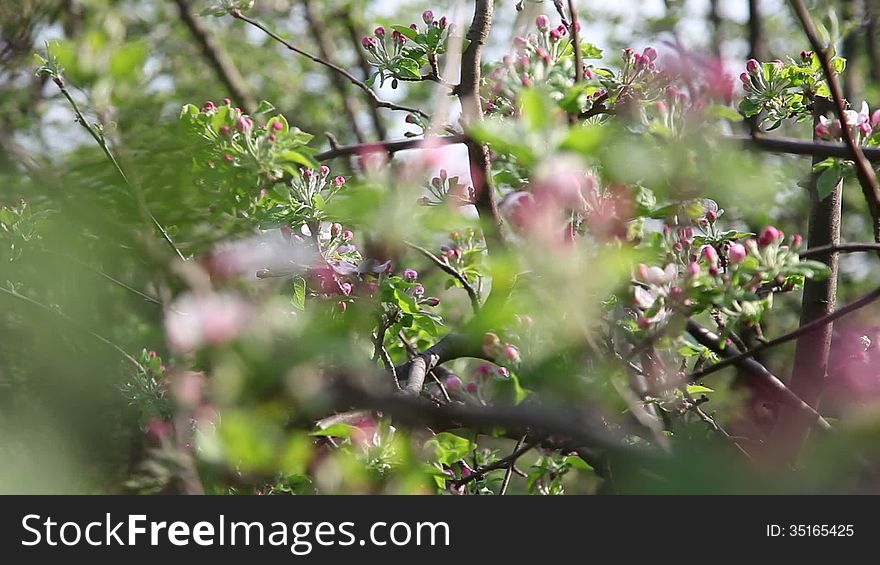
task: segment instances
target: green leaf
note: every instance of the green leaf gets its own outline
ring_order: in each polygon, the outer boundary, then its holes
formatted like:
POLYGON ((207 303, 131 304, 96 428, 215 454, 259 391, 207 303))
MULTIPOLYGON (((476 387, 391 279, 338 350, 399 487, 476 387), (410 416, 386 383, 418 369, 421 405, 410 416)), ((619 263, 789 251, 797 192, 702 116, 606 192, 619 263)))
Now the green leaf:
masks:
POLYGON ((833 165, 828 167, 822 172, 817 180, 816 188, 819 199, 823 200, 832 194, 842 177, 842 168, 839 162, 835 162, 833 165))
POLYGON ((714 390, 704 386, 700 385, 687 385, 686 389, 687 389, 688 394, 694 395, 697 394, 710 393, 714 392, 714 390))
POLYGON ((394 30, 399 32, 411 40, 416 41, 418 37, 418 32, 414 30, 407 26, 399 25, 393 25, 390 27, 394 30))
POLYGON ((294 286, 292 299, 292 303, 298 310, 304 310, 306 297, 306 282, 304 278, 298 276, 294 280, 293 286, 294 286))
POLYGON ((410 58, 402 58, 397 64, 395 71, 401 78, 421 80, 421 67, 418 62, 410 58))
POLYGON ((714 104, 706 107, 706 115, 710 117, 721 118, 735 122, 739 122, 743 120, 742 115, 731 107, 724 105, 714 104))
POLYGON ((441 465, 450 466, 463 458, 475 448, 476 444, 470 440, 447 432, 442 432, 437 434, 430 440, 426 443, 426 447, 433 450, 436 459, 441 465))
POLYGON ((355 434, 359 432, 358 427, 343 423, 337 423, 322 429, 313 431, 308 435, 318 437, 337 437, 349 439, 355 434))
POLYGON ((836 72, 834 73, 839 74, 843 73, 846 68, 847 60, 841 57, 835 57, 830 60, 831 67, 836 72))
POLYGON ((136 79, 141 73, 149 53, 149 49, 146 43, 140 42, 132 42, 124 45, 114 51, 111 56, 110 61, 110 71, 111 75, 115 81, 124 81, 136 79))
POLYGON ((546 93, 537 89, 527 89, 522 96, 522 106, 523 114, 528 124, 531 131, 544 131, 551 127, 555 121, 556 109, 555 105, 546 93))

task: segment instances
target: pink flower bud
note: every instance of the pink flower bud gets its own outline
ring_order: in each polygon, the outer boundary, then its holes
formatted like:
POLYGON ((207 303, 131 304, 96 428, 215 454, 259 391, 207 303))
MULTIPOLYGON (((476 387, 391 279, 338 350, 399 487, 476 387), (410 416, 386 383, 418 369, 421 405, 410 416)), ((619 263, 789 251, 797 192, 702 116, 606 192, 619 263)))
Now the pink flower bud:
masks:
POLYGON ((797 234, 792 237, 792 242, 791 244, 793 248, 798 248, 802 245, 803 241, 803 237, 799 234, 797 234))
POLYGON ((349 282, 344 282, 340 284, 340 288, 345 295, 350 295, 352 290, 352 286, 349 282))
POLYGON ((743 245, 738 243, 733 243, 730 247, 728 251, 728 255, 730 262, 735 264, 740 263, 746 258, 747 254, 747 250, 743 245))
POLYGON ((442 16, 439 21, 438 23, 438 27, 442 30, 446 28, 447 26, 447 21, 448 21, 446 16, 442 16))
POLYGON ((405 280, 412 281, 416 280, 418 277, 418 272, 413 269, 408 268, 403 271, 403 277, 405 280))
POLYGON ((509 370, 505 367, 499 367, 496 372, 499 377, 502 378, 509 378, 510 374, 509 375, 509 370))
POLYGON ((232 103, 231 99, 228 98, 224 98, 222 101, 224 105, 229 106, 231 106, 232 103))
POLYGON ((274 131, 280 131, 284 128, 284 124, 279 120, 277 120, 272 122, 271 127, 274 131))
POLYGON ((760 63, 754 59, 749 59, 746 64, 746 70, 751 74, 757 73, 760 67, 760 63))
POLYGON ((379 38, 381 38, 385 36, 386 32, 385 28, 382 26, 377 26, 374 31, 374 35, 379 38))
POLYGON ((427 10, 422 13, 422 18, 425 23, 429 25, 433 22, 434 18, 434 14, 431 10, 427 10))
POLYGON ((407 114, 405 118, 405 122, 411 124, 416 124, 417 122, 417 118, 415 115, 411 114, 407 114))
POLYGON ((876 110, 871 114, 870 121, 871 126, 874 128, 880 127, 880 109, 876 110))
POLYGON ((748 73, 744 72, 739 75, 739 78, 741 82, 745 88, 750 88, 751 86, 751 79, 748 73))
POLYGON ((342 239, 345 241, 350 241, 354 238, 353 232, 349 230, 346 230, 342 232, 342 239))
POLYGON ((784 236, 783 232, 772 226, 767 226, 763 231, 761 235, 758 239, 759 246, 764 247, 781 240, 784 236))
POLYGON ((691 262, 688 266, 687 273, 690 278, 698 277, 701 273, 701 266, 696 262, 691 262))
POLYGON ((802 61, 807 62, 811 60, 813 53, 812 51, 807 50, 803 50, 801 53, 801 57, 802 61))
POLYGON ((509 362, 512 363, 519 363, 521 359, 519 350, 514 346, 509 344, 504 346, 503 353, 504 358, 509 362))
POLYGON ((241 133, 247 133, 253 129, 253 121, 250 117, 246 116, 242 116, 236 121, 235 125, 236 129, 241 133))
POLYGON ((411 289, 412 294, 418 296, 420 296, 424 294, 425 290, 423 286, 421 285, 417 285, 411 289))
POLYGON ((224 125, 220 127, 219 132, 221 135, 225 137, 229 137, 232 133, 232 129, 229 125, 224 125))
POLYGON ((559 33, 562 36, 566 35, 568 31, 565 25, 560 24, 556 29, 559 33))
POLYGON ((223 157, 228 162, 233 162, 235 158, 234 157, 233 155, 229 153, 225 153, 223 157))
POLYGON ((658 51, 654 48, 649 46, 644 49, 643 54, 646 57, 652 62, 656 60, 658 56, 658 51))
POLYGON ((640 329, 644 331, 650 329, 651 325, 651 321, 639 313, 637 320, 637 324, 640 329))
POLYGON ((450 375, 445 379, 444 383, 447 390, 451 391, 455 391, 460 390, 463 384, 462 380, 458 376, 454 375, 450 375))
POLYGON ((716 212, 712 210, 708 210, 706 213, 706 217, 707 221, 711 224, 715 222, 716 221, 718 216, 716 212))
POLYGON ((537 29, 543 32, 548 30, 550 25, 550 21, 547 15, 542 14, 537 17, 535 22, 537 29))
POLYGON ((336 187, 340 187, 346 184, 346 180, 345 177, 341 176, 337 176, 333 179, 333 183, 336 187))
POLYGON ((549 35, 550 37, 551 42, 557 42, 561 39, 561 35, 559 31, 555 29, 551 30, 549 35))
POLYGON ((214 102, 209 100, 205 102, 201 108, 202 113, 203 112, 212 112, 216 110, 216 106, 214 102))
POLYGON ((681 287, 675 286, 669 289, 669 294, 670 298, 677 301, 681 299, 684 294, 684 291, 681 287))
POLYGON ((471 394, 475 394, 478 392, 479 388, 477 384, 478 383, 473 382, 466 384, 466 391, 471 394))
POLYGON ((479 365, 476 372, 479 376, 483 377, 487 377, 491 375, 494 371, 494 366, 487 363, 479 365))
POLYGON ((428 297, 421 302, 426 305, 431 307, 435 307, 439 305, 441 301, 442 300, 438 297, 428 297))
POLYGON ((705 245, 702 251, 704 258, 712 265, 717 264, 718 258, 718 254, 715 248, 710 245, 705 245))
POLYGON ((368 50, 372 50, 376 48, 378 43, 376 39, 372 37, 364 37, 362 40, 362 46, 368 50))
POLYGON ((320 167, 320 171, 323 178, 329 175, 330 171, 330 170, 329 166, 323 165, 320 167))

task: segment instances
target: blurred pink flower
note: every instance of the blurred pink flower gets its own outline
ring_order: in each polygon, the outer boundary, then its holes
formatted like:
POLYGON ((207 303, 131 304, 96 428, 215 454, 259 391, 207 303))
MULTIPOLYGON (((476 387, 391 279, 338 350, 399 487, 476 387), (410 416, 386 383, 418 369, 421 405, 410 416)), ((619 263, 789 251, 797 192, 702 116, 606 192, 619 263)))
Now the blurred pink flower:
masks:
POLYGON ((171 349, 179 353, 185 353, 195 351, 208 344, 220 344, 231 340, 238 336, 251 317, 251 307, 244 299, 237 295, 228 293, 218 293, 202 294, 186 293, 177 298, 166 313, 164 321, 167 340, 171 349))

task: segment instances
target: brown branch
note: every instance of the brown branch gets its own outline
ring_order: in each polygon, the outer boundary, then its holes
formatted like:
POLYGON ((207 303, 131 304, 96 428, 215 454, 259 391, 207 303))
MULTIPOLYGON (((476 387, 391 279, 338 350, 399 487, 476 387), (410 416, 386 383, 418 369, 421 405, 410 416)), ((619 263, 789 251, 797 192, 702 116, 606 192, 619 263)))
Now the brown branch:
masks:
POLYGON ((249 113, 256 112, 257 104, 246 83, 227 51, 223 47, 210 33, 192 11, 189 0, 173 0, 178 8, 181 18, 195 41, 201 49, 203 55, 215 72, 220 81, 225 85, 233 99, 238 103, 249 113))
POLYGON ((760 61, 766 59, 766 42, 765 42, 762 18, 760 6, 760 0, 749 0, 748 4, 749 8, 748 26, 749 46, 749 58, 755 59, 760 61))
POLYGON ((615 453, 640 455, 646 458, 657 457, 654 450, 626 442, 621 433, 613 432, 598 415, 588 421, 571 412, 542 410, 532 406, 488 406, 453 403, 441 407, 419 396, 397 394, 379 395, 351 383, 343 377, 336 382, 334 399, 336 405, 345 409, 353 407, 379 411, 400 421, 412 425, 426 425, 434 429, 450 429, 454 427, 468 427, 484 429, 505 428, 508 434, 522 435, 528 432, 536 437, 556 436, 570 439, 574 445, 602 448, 615 453))
POLYGON ((854 157, 857 175, 873 221, 873 232, 875 241, 880 242, 880 188, 874 171, 861 148, 856 142, 851 129, 847 127, 845 117, 846 105, 840 84, 831 66, 829 49, 821 43, 810 15, 803 0, 790 0, 790 4, 795 11, 806 35, 814 51, 820 60, 830 90, 845 142, 854 157))
MULTIPOLYGON (((473 481, 479 480, 489 473, 496 470, 503 469, 507 469, 509 473, 512 467, 520 457, 540 444, 541 439, 531 441, 523 445, 524 436, 519 441, 511 454, 492 463, 481 467, 475 470, 469 475, 456 480, 452 483, 456 486, 461 486, 473 481)), ((509 474, 505 480, 509 482, 509 474)))
MULTIPOLYGON (((491 29, 494 10, 494 0, 476 0, 473 19, 466 36, 469 42, 462 55, 460 84, 454 92, 460 97, 462 108, 462 122, 466 125, 482 119, 482 110, 479 91, 481 78, 482 49, 491 29)), ((467 147, 470 166, 471 178, 475 191, 475 205, 481 221, 488 252, 492 255, 506 247, 502 230, 503 221, 498 210, 494 184, 492 180, 490 155, 488 146, 469 138, 465 142, 467 147)))
POLYGON ((576 68, 575 71, 575 77, 576 83, 582 82, 584 73, 583 65, 583 61, 579 36, 578 23, 578 17, 575 5, 575 0, 568 0, 568 3, 571 20, 569 27, 574 49, 575 61, 576 68))
POLYGON ((417 108, 400 105, 381 99, 367 84, 356 77, 342 67, 311 54, 295 46, 278 35, 259 22, 244 15, 237 9, 230 12, 233 17, 261 30, 271 38, 291 51, 307 58, 314 62, 322 65, 342 75, 351 83, 366 93, 370 99, 371 103, 376 106, 393 110, 404 111, 417 114, 427 119, 431 116, 417 108))
POLYGON ((480 304, 478 295, 476 291, 464 275, 448 263, 443 261, 428 250, 415 244, 408 242, 403 242, 408 246, 418 251, 427 258, 439 268, 457 280, 458 280, 469 296, 474 313, 478 313, 480 309, 480 304))
POLYGON ((841 253, 864 252, 876 252, 880 251, 880 243, 841 243, 834 245, 826 245, 812 248, 798 252, 799 257, 805 258, 824 255, 828 253, 841 253))
POLYGON ((334 147, 327 151, 317 154, 313 157, 318 161, 325 161, 341 157, 374 153, 386 153, 391 154, 401 151, 413 149, 433 148, 443 145, 466 143, 466 136, 459 134, 454 135, 440 136, 424 138, 384 141, 334 147))
MULTIPOLYGON (((752 147, 770 152, 827 158, 828 157, 836 157, 848 159, 853 159, 854 155, 850 148, 844 144, 819 141, 810 141, 787 138, 774 138, 761 135, 750 136, 732 135, 725 138, 733 141, 737 141, 752 147)), ((880 148, 874 147, 867 147, 861 149, 866 158, 872 161, 880 161, 880 148)))
MULTIPOLYGON (((831 426, 822 416, 790 390, 783 382, 760 363, 752 358, 754 354, 771 346, 769 342, 760 345, 746 352, 740 352, 732 343, 722 347, 722 340, 715 334, 691 319, 687 320, 686 331, 693 336, 696 341, 726 359, 705 369, 692 373, 686 377, 686 382, 692 382, 725 366, 734 364, 741 368, 749 374, 761 377, 764 383, 770 387, 782 400, 808 417, 812 423, 816 423, 821 429, 830 430, 831 426)), ((880 288, 877 295, 880 296, 880 288)))
MULTIPOLYGON (((319 11, 312 0, 302 0, 310 30, 320 53, 321 58, 330 63, 339 66, 333 59, 332 54, 336 49, 331 38, 326 34, 326 25, 319 11)), ((330 79, 340 98, 347 119, 358 142, 364 143, 366 138, 357 122, 357 111, 354 100, 350 97, 345 83, 345 79, 340 73, 330 73, 330 79)))

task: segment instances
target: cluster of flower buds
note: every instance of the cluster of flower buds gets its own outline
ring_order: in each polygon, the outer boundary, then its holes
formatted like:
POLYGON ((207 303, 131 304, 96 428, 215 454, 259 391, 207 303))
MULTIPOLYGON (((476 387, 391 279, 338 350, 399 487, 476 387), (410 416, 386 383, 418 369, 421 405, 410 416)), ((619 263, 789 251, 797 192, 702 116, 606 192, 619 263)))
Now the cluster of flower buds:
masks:
MULTIPOLYGON (((867 138, 880 129, 880 109, 870 112, 867 102, 863 102, 859 111, 851 110, 846 110, 844 114, 845 123, 854 139, 859 143, 867 138)), ((832 140, 839 140, 844 134, 839 120, 832 120, 822 115, 815 129, 816 136, 821 139, 832 140)))
POLYGON ((767 89, 775 77, 777 73, 783 69, 785 65, 782 60, 776 59, 765 65, 754 59, 749 59, 746 63, 746 72, 741 73, 739 78, 746 92, 761 92, 767 89))
POLYGON ((332 177, 330 168, 325 165, 316 170, 310 168, 306 169, 301 168, 299 177, 292 180, 290 185, 292 198, 302 205, 313 208, 315 197, 320 194, 326 202, 346 185, 346 177, 339 175, 332 177))
POLYGON ((435 206, 443 203, 447 203, 456 206, 465 206, 473 203, 475 196, 474 187, 458 182, 459 176, 450 177, 445 169, 441 169, 438 175, 432 178, 428 186, 428 189, 431 196, 427 196, 419 198, 419 203, 428 206, 435 206))
POLYGON ((485 355, 496 360, 499 364, 509 366, 517 366, 521 361, 521 357, 519 349, 512 344, 503 342, 495 332, 487 332, 484 336, 483 344, 482 348, 485 355))
POLYGON ((622 77, 624 82, 631 82, 643 77, 655 75, 658 71, 655 62, 658 56, 658 51, 654 48, 649 46, 644 49, 642 53, 637 53, 631 48, 627 48, 623 50, 623 62, 622 77))

